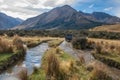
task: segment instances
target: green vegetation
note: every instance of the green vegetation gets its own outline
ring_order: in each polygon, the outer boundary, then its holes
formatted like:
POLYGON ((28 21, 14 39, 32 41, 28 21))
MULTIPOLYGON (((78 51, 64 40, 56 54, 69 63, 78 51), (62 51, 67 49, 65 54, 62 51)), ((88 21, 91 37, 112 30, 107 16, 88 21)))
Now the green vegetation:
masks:
POLYGON ((77 60, 67 53, 66 53, 59 48, 58 47, 56 48, 50 48, 44 55, 42 59, 42 64, 40 68, 35 68, 34 72, 33 74, 29 76, 29 80, 89 80, 87 79, 94 80, 111 80, 111 76, 110 78, 106 73, 101 71, 102 70, 97 70, 95 69, 91 70, 91 71, 86 68, 83 63, 80 62, 82 61, 77 61, 77 60))
MULTIPOLYGON (((114 43, 109 41, 109 43, 106 43, 102 41, 101 42, 97 41, 99 42, 95 41, 97 42, 92 42, 94 45, 94 49, 93 56, 97 59, 110 66, 120 69, 120 46, 115 44, 112 44, 114 43)), ((119 44, 118 42, 117 44, 119 44)))
POLYGON ((73 47, 77 49, 86 49, 87 45, 87 38, 86 37, 82 37, 80 38, 75 38, 72 42, 73 47))
POLYGON ((10 57, 12 56, 12 52, 11 54, 9 53, 5 53, 7 54, 0 54, 0 64, 4 61, 5 61, 10 57))
POLYGON ((64 37, 65 35, 70 33, 74 35, 72 36, 79 36, 79 37, 83 36, 86 37, 84 36, 91 38, 96 38, 111 39, 119 39, 120 41, 120 32, 113 32, 99 31, 95 31, 81 30, 8 30, 4 31, 6 30, 1 30, 0 32, 0 36, 1 35, 7 34, 9 36, 14 36, 16 34, 20 36, 37 36, 46 37, 44 36, 48 37, 46 36, 55 37, 64 37))
POLYGON ((23 43, 20 37, 16 36, 12 39, 10 39, 6 36, 4 36, 0 38, 0 73, 7 69, 9 67, 13 65, 19 60, 20 60, 22 56, 22 59, 25 54, 25 48, 23 47, 23 43))
MULTIPOLYGON (((110 66, 113 67, 120 69, 120 57, 118 56, 114 57, 116 56, 110 56, 98 54, 93 53, 95 54, 93 54, 95 58, 110 66)), ((113 54, 114 54, 114 53, 113 52, 113 54)))
POLYGON ((90 75, 89 75, 90 73, 84 66, 80 64, 80 62, 75 60, 72 56, 58 48, 54 49, 52 48, 48 50, 45 54, 42 60, 42 66, 39 68, 35 70, 33 74, 29 76, 29 80, 81 80, 79 79, 87 80, 90 75))

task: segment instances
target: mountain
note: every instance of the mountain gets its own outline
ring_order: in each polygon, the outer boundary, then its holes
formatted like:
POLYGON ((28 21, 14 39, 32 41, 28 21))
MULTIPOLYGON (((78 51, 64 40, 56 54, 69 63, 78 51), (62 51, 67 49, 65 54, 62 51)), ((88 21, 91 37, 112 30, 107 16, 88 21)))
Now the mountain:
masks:
POLYGON ((96 27, 92 29, 89 30, 93 31, 102 31, 115 32, 120 32, 120 24, 116 24, 112 25, 105 25, 96 27))
POLYGON ((111 24, 120 23, 120 18, 119 18, 115 16, 113 16, 103 12, 93 12, 92 14, 88 13, 84 13, 80 11, 80 15, 81 14, 87 18, 90 19, 94 21, 108 23, 106 24, 111 24))
POLYGON ((55 8, 49 11, 35 17, 31 18, 28 19, 21 24, 15 27, 14 29, 87 29, 92 28, 96 26, 99 26, 104 24, 108 24, 106 20, 109 20, 105 18, 107 17, 102 17, 102 20, 101 18, 96 16, 96 13, 91 14, 80 12, 77 11, 70 6, 68 5, 63 5, 65 6, 55 8))
POLYGON ((24 21, 18 18, 15 18, 8 16, 5 14, 0 12, 0 29, 3 29, 1 30, 5 29, 9 29, 16 26, 17 25, 23 22, 24 21))

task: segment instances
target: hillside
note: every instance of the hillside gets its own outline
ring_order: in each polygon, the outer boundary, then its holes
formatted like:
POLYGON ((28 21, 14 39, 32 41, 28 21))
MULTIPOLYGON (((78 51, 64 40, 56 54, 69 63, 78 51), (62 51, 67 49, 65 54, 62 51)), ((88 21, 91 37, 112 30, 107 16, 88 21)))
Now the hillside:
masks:
POLYGON ((92 29, 89 30, 96 31, 102 31, 115 32, 120 32, 120 24, 116 24, 114 25, 105 25, 96 27, 92 29))
POLYGON ((15 27, 14 29, 51 29, 49 30, 53 29, 51 30, 56 29, 87 29, 92 28, 98 26, 100 26, 104 24, 112 24, 120 22, 120 19, 118 17, 112 16, 108 14, 101 12, 102 13, 98 12, 95 12, 91 14, 83 13, 84 12, 79 12, 71 7, 72 6, 66 5, 65 5, 61 7, 57 7, 53 9, 48 12, 46 12, 42 14, 32 18, 30 18, 25 21, 21 24, 15 27))
POLYGON ((23 22, 22 20, 18 18, 14 18, 9 16, 5 14, 0 12, 0 29, 3 29, 1 30, 5 29, 9 29, 14 27, 19 24, 23 22))

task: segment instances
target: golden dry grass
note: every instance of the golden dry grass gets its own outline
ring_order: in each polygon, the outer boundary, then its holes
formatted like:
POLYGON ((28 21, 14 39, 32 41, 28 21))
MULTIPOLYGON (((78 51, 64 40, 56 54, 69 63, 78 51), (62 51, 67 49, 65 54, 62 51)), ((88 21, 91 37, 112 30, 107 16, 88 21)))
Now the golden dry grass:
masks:
POLYGON ((22 40, 26 42, 29 41, 34 41, 43 40, 47 40, 58 39, 63 40, 63 38, 55 37, 42 37, 34 36, 32 37, 21 37, 22 40))
POLYGON ((35 36, 31 37, 27 36, 29 37, 21 37, 16 35, 13 37, 9 37, 6 35, 2 36, 0 36, 0 53, 2 53, 11 52, 11 53, 15 51, 13 50, 17 50, 14 48, 20 48, 18 49, 22 48, 23 43, 24 43, 29 47, 34 47, 40 44, 41 42, 49 40, 52 40, 52 44, 54 41, 54 44, 57 44, 58 42, 63 40, 63 38, 55 37, 41 37, 35 36), (12 46, 15 45, 17 46, 12 46))
POLYGON ((97 50, 98 48, 99 52, 105 53, 109 53, 114 54, 112 53, 117 54, 119 54, 120 56, 120 41, 118 40, 114 40, 100 39, 92 38, 88 38, 88 42, 91 42, 95 43, 96 47, 97 50))
POLYGON ((102 43, 104 43, 102 44, 107 43, 109 45, 111 45, 120 46, 120 40, 114 40, 102 39, 92 38, 88 38, 88 41, 94 41, 95 43, 99 43, 97 42, 102 43))
POLYGON ((101 31, 114 32, 120 32, 120 24, 117 24, 113 25, 105 25, 96 27, 92 29, 89 30, 93 31, 101 31))
POLYGON ((63 39, 52 39, 52 40, 47 43, 49 43, 49 47, 55 47, 59 46, 60 43, 63 42, 63 39))

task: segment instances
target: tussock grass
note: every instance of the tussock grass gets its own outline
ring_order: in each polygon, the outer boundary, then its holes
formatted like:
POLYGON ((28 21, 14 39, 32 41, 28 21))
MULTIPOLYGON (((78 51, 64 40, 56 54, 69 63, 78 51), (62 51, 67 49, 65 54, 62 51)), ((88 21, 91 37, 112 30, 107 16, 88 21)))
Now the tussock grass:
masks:
POLYGON ((14 63, 13 62, 17 62, 14 60, 18 59, 18 56, 16 56, 17 52, 18 54, 19 52, 22 57, 21 53, 25 53, 24 52, 22 52, 26 50, 24 49, 22 41, 19 36, 16 36, 13 38, 12 39, 7 36, 3 36, 1 37, 0 38, 0 72, 1 72, 6 69, 7 69, 8 66, 12 66, 14 63), (15 52, 16 54, 14 54, 15 52), (12 60, 13 58, 13 61, 12 60))
POLYGON ((18 36, 16 36, 18 35, 14 36, 13 41, 14 48, 16 48, 15 52, 17 50, 19 50, 23 51, 24 49, 23 43, 22 39, 18 36))
POLYGON ((24 50, 23 43, 22 39, 18 36, 16 34, 15 36, 10 38, 10 37, 5 36, 1 36, 0 39, 0 53, 16 53, 16 51, 20 50, 18 51, 23 50, 24 50))
POLYGON ((11 44, 8 40, 1 37, 0 38, 0 53, 12 53, 13 51, 12 47, 13 48, 12 42, 11 44))
POLYGON ((119 46, 120 42, 120 41, 115 40, 111 40, 97 39, 91 39, 90 37, 89 41, 93 41, 95 45, 94 47, 95 49, 93 53, 94 57, 97 59, 110 66, 115 67, 119 69, 120 69, 120 44, 119 46))
POLYGON ((120 41, 116 40, 109 40, 101 39, 97 39, 89 38, 88 40, 94 43, 95 44, 94 48, 96 49, 96 53, 107 54, 111 54, 109 55, 115 56, 120 55, 120 41))
POLYGON ((95 69, 92 71, 92 75, 89 80, 112 80, 112 78, 107 75, 103 70, 95 69))
POLYGON ((67 53, 64 52, 64 51, 57 47, 58 48, 51 48, 47 51, 46 52, 43 57, 42 60, 42 64, 40 68, 38 68, 37 72, 35 69, 35 71, 30 77, 29 75, 29 80, 87 80, 89 76, 89 72, 90 73, 84 66, 77 64, 77 62, 72 56, 67 53))
POLYGON ((53 40, 52 40, 48 42, 50 48, 51 47, 56 47, 60 45, 63 41, 62 39, 55 39, 53 40))
POLYGON ((63 38, 59 38, 49 37, 41 37, 35 36, 33 37, 21 37, 21 38, 28 47, 34 47, 40 44, 41 42, 48 41, 52 40, 55 41, 54 43, 53 41, 53 43, 58 44, 56 43, 55 43, 56 41, 56 40, 60 41, 58 40, 63 40, 63 38))

